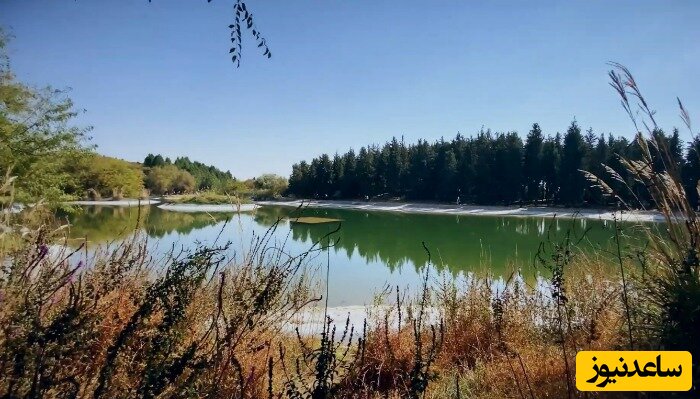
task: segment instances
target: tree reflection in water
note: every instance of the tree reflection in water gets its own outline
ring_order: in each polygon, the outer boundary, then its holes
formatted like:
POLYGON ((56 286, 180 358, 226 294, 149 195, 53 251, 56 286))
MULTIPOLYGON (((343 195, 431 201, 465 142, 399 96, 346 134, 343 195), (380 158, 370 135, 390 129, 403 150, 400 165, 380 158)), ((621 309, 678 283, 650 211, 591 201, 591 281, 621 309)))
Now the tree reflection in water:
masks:
MULTIPOLYGON (((431 250, 436 269, 455 275, 467 271, 489 271, 499 274, 519 267, 527 273, 532 271, 533 259, 540 243, 549 237, 555 239, 570 229, 580 233, 588 229, 586 239, 581 243, 580 250, 585 251, 610 245, 613 234, 611 228, 601 221, 505 217, 405 214, 386 212, 369 212, 350 210, 302 209, 279 207, 263 207, 251 214, 242 213, 238 220, 257 230, 264 230, 280 219, 285 219, 291 216, 316 216, 340 219, 342 224, 337 245, 333 250, 335 255, 350 259, 362 258, 365 264, 380 262, 393 272, 410 264, 417 272, 426 265, 426 256, 420 242, 425 242, 431 250)), ((189 237, 194 231, 211 227, 219 230, 224 222, 235 215, 223 213, 185 213, 161 210, 155 206, 143 206, 140 211, 135 207, 86 207, 79 213, 66 216, 71 223, 71 237, 84 238, 94 242, 104 242, 126 237, 137 228, 147 233, 149 237, 159 239, 176 232, 184 243, 195 239, 189 237)), ((290 232, 293 241, 301 245, 319 241, 329 230, 329 225, 323 224, 282 223, 291 230, 279 229, 280 238, 290 232)), ((225 237, 234 237, 236 232, 232 231, 225 237)), ((237 228, 233 222, 231 228, 237 228)))

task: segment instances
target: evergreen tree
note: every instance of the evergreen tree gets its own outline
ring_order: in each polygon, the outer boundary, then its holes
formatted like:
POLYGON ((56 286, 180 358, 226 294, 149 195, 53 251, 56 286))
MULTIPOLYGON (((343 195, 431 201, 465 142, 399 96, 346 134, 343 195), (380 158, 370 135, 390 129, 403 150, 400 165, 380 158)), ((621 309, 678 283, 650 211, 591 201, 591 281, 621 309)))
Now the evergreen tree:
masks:
MULTIPOLYGON (((589 152, 586 170, 599 178, 604 179, 607 173, 603 165, 606 164, 609 157, 609 147, 604 135, 601 134, 595 143, 595 147, 589 152)), ((588 195, 587 199, 591 204, 604 205, 607 201, 603 195, 604 193, 599 190, 587 190, 588 195)))
POLYGON ((410 197, 417 199, 427 199, 431 197, 432 184, 431 180, 432 174, 433 160, 434 156, 432 147, 424 140, 419 140, 417 144, 410 153, 410 168, 409 172, 411 177, 410 197))
MULTIPOLYGON (((521 201, 536 202, 544 200, 551 204, 576 205, 613 205, 613 200, 603 196, 601 192, 587 189, 590 185, 580 170, 586 170, 603 179, 620 194, 625 202, 633 205, 638 198, 647 203, 649 198, 642 196, 644 190, 625 171, 620 162, 620 157, 640 159, 640 149, 636 141, 631 143, 623 137, 597 135, 589 128, 584 136, 574 120, 563 137, 559 134, 546 137, 537 123, 533 125, 524 143, 516 133, 493 133, 489 130, 481 130, 476 136, 467 138, 458 133, 450 142, 443 138, 433 143, 420 139, 416 144, 408 145, 395 137, 385 144, 362 147, 357 155, 352 149, 343 154, 336 154, 331 158, 325 154, 313 159, 310 164, 303 162, 293 165, 287 193, 300 197, 335 198, 364 198, 375 199, 397 197, 413 200, 433 200, 451 202, 487 204, 509 204, 521 201), (622 180, 606 179, 609 174, 607 168, 615 170, 622 180)), ((677 131, 669 137, 658 131, 655 139, 666 147, 678 170, 683 171, 683 183, 689 187, 697 181, 700 162, 689 150, 684 159, 677 131)), ((184 165, 179 158, 175 163, 184 165)), ((662 163, 654 167, 665 167, 662 163)))
POLYGON ((514 132, 499 136, 497 140, 495 159, 496 172, 502 188, 498 192, 499 202, 506 204, 516 203, 520 198, 522 183, 522 163, 523 144, 521 138, 514 132))
POLYGON ((357 159, 357 165, 356 169, 357 179, 358 193, 360 197, 372 197, 374 194, 373 187, 373 183, 375 175, 375 169, 373 153, 365 147, 362 147, 359 152, 357 159))
POLYGON ((474 171, 475 173, 473 186, 474 198, 474 202, 482 204, 495 204, 498 200, 496 194, 499 188, 494 186, 494 166, 495 160, 493 152, 494 142, 492 135, 490 131, 481 131, 474 142, 474 151, 475 155, 474 164, 474 171))
POLYGON ((310 176, 311 178, 310 168, 306 161, 302 161, 298 164, 294 164, 292 167, 292 174, 289 179, 288 187, 288 191, 293 194, 302 197, 308 197, 312 195, 310 188, 310 176))
POLYGON ((560 146, 557 138, 548 138, 543 144, 541 161, 542 191, 542 198, 551 203, 556 202, 559 194, 559 179, 558 179, 561 160, 560 146))
POLYGON ((685 163, 682 170, 683 178, 683 184, 690 203, 696 210, 700 204, 698 190, 698 185, 700 182, 700 138, 696 137, 688 145, 687 153, 685 163))
POLYGON ((342 196, 346 198, 357 198, 359 195, 359 188, 357 178, 357 159, 354 150, 350 149, 347 153, 343 155, 344 173, 344 177, 341 183, 341 188, 342 196))
POLYGON ((153 154, 149 153, 145 158, 143 164, 143 166, 147 167, 151 167, 155 166, 154 163, 154 158, 155 158, 153 154))
POLYGON ((405 168, 401 146, 404 144, 400 142, 394 137, 391 142, 384 146, 382 157, 385 161, 386 166, 385 177, 386 175, 385 184, 388 193, 394 196, 400 195, 402 191, 401 184, 404 178, 405 168))
POLYGON ((679 132, 677 128, 674 128, 671 136, 668 140, 668 145, 669 157, 673 163, 679 176, 682 174, 682 169, 684 164, 683 153, 683 143, 680 138, 679 132))
POLYGON ((524 148, 523 169, 524 189, 523 200, 530 202, 537 201, 542 199, 541 187, 543 178, 542 173, 542 154, 544 139, 542 132, 539 125, 535 122, 527 136, 524 148))
POLYGON ((331 193, 333 181, 332 168, 332 162, 327 154, 322 154, 318 161, 316 165, 315 173, 317 186, 318 190, 318 195, 322 197, 328 197, 333 193, 331 193))
POLYGON ((345 177, 345 172, 344 161, 342 157, 337 153, 335 153, 332 163, 332 193, 333 197, 340 197, 342 194, 342 189, 343 181, 345 177))
POLYGON ((453 150, 443 142, 438 149, 435 165, 435 199, 442 201, 455 201, 457 194, 456 176, 457 170, 457 161, 453 150))
POLYGON ((575 120, 568 129, 564 139, 560 169, 559 174, 559 180, 561 184, 560 199, 564 205, 579 205, 583 202, 584 192, 589 185, 580 171, 583 166, 583 160, 586 153, 585 143, 582 137, 580 129, 575 120))

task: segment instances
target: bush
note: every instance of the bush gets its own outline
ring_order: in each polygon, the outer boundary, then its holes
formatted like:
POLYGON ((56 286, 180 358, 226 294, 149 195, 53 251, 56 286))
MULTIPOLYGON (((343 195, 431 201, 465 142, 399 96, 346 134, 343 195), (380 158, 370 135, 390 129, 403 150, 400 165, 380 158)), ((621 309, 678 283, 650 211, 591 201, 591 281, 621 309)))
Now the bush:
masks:
POLYGON ((256 190, 255 196, 260 199, 267 198, 273 199, 281 197, 284 192, 286 191, 288 183, 286 178, 272 174, 264 174, 254 179, 254 186, 256 190))
POLYGON ((146 178, 146 188, 152 193, 157 195, 170 194, 179 194, 193 192, 195 189, 195 181, 193 176, 189 173, 173 165, 167 165, 150 168, 146 178))
POLYGON ((0 273, 0 326, 0 392, 7 397, 65 397, 88 396, 97 398, 156 397, 260 397, 264 391, 267 359, 269 350, 279 342, 281 322, 299 311, 310 299, 302 268, 308 253, 295 257, 286 255, 283 249, 274 250, 269 244, 270 234, 254 239, 251 252, 236 264, 227 262, 228 244, 198 247, 188 252, 173 254, 162 263, 153 263, 146 248, 146 241, 135 235, 114 249, 99 251, 90 264, 70 260, 77 253, 64 246, 57 254, 48 248, 55 233, 43 227, 26 237, 23 245, 10 254, 0 273))
POLYGON ((91 198, 104 197, 110 197, 114 199, 120 199, 124 197, 132 198, 136 198, 140 196, 144 187, 144 180, 143 173, 140 166, 123 160, 99 155, 95 154, 91 154, 82 162, 78 164, 73 168, 72 173, 78 177, 80 196, 91 198))

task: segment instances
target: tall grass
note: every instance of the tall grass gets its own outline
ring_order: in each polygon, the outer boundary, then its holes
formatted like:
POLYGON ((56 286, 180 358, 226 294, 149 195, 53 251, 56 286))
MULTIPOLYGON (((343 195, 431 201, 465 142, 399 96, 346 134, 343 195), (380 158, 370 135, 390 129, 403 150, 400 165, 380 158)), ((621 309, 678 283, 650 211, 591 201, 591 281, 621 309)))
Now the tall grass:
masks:
POLYGON ((43 226, 22 237, 23 245, 6 256, 0 274, 0 394, 4 397, 201 397, 258 397, 266 375, 264 364, 281 336, 282 320, 290 318, 314 298, 302 269, 305 261, 314 249, 293 257, 271 243, 272 232, 254 239, 249 253, 239 263, 227 263, 228 244, 200 246, 190 251, 172 252, 164 259, 151 259, 144 238, 136 235, 105 253, 77 263, 71 260, 80 249, 69 252, 66 245, 56 246, 54 232, 43 226))
MULTIPOLYGON (((620 97, 622 105, 638 133, 634 139, 641 152, 639 159, 620 158, 620 162, 628 173, 645 189, 652 201, 655 209, 661 212, 665 220, 663 231, 647 228, 650 246, 640 265, 643 271, 632 275, 637 303, 635 311, 640 316, 633 320, 630 314, 626 285, 624 294, 627 305, 630 345, 632 345, 632 330, 644 331, 642 343, 647 347, 690 351, 694 359, 694 381, 700 378, 699 364, 700 348, 700 215, 692 206, 666 142, 653 133, 658 128, 654 111, 646 99, 631 72, 621 64, 611 63, 612 69, 609 73, 610 83, 620 97)), ((601 177, 588 174, 589 179, 607 195, 618 196, 605 179, 616 183, 632 193, 632 188, 626 184, 617 171, 608 169, 609 176, 601 177)), ((681 118, 692 138, 696 139, 689 114, 679 99, 677 99, 681 118)), ((637 204, 627 204, 628 208, 644 207, 639 200, 637 204)), ((688 151, 697 151, 696 146, 691 146, 688 151)), ((691 394, 698 394, 695 388, 691 394)), ((625 271, 621 269, 623 279, 625 271)), ((695 189, 700 190, 700 184, 695 189)))

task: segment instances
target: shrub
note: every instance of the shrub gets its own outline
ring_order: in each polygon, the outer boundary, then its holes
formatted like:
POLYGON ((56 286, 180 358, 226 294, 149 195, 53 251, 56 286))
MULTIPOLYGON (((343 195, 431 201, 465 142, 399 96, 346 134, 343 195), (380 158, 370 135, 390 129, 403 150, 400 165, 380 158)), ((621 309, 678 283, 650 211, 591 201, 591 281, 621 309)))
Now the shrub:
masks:
POLYGON ((193 192, 195 188, 195 181, 193 176, 189 173, 173 165, 166 165, 151 168, 146 177, 146 187, 151 193, 159 195, 168 194, 179 194, 193 192))

